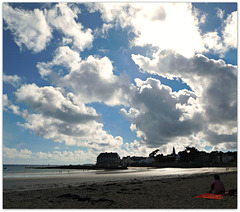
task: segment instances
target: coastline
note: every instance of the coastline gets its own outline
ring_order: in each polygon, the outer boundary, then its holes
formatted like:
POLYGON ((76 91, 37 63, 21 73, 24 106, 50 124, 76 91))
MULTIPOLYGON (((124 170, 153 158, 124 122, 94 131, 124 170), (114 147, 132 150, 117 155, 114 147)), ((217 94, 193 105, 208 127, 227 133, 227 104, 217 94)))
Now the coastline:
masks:
MULTIPOLYGON (((220 167, 237 167, 237 165, 233 163, 231 164, 218 163, 212 164, 192 163, 174 163, 171 162, 167 163, 157 163, 151 166, 147 166, 153 168, 201 168, 220 167)), ((126 166, 108 167, 104 167, 93 165, 58 165, 54 166, 47 166, 31 167, 30 165, 29 169, 75 169, 94 170, 115 170, 128 169, 128 167, 126 166)), ((145 164, 141 164, 143 165, 133 166, 136 167, 144 167, 147 165, 145 164)))
MULTIPOLYGON (((154 209, 183 209, 188 208, 203 209, 207 208, 232 209, 237 208, 237 196, 227 196, 222 200, 197 199, 193 197, 208 192, 210 188, 210 184, 213 180, 213 174, 206 173, 204 174, 197 174, 186 176, 176 176, 171 178, 153 177, 118 180, 110 180, 95 182, 89 182, 70 184, 63 186, 59 186, 56 181, 55 187, 47 188, 40 184, 39 185, 38 189, 22 191, 4 191, 3 196, 3 208, 34 209, 48 209, 53 208, 58 209, 62 208, 69 209, 73 208, 78 209, 132 209, 154 209)), ((219 174, 225 185, 226 190, 234 189, 237 188, 237 172, 227 172, 219 174)))
POLYGON ((85 170, 53 169, 54 171, 29 172, 13 173, 4 174, 3 179, 3 189, 6 193, 6 191, 33 190, 40 189, 61 187, 68 186, 75 186, 84 183, 104 182, 111 181, 130 180, 134 179, 138 179, 173 178, 177 176, 180 177, 196 175, 216 173, 221 173, 233 171, 237 171, 237 167, 227 168, 214 167, 202 168, 163 168, 141 167, 133 167, 123 170, 85 170))

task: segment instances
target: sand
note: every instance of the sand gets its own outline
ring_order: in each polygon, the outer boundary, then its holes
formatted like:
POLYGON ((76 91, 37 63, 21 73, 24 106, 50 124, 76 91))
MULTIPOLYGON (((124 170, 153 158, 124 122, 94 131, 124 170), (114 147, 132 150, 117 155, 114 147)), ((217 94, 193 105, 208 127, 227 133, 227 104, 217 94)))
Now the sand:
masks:
MULTIPOLYGON (((32 209, 209 209, 237 209, 237 196, 226 196, 221 200, 199 199, 193 197, 208 192, 210 188, 210 184, 213 180, 213 175, 205 174, 203 175, 196 175, 185 177, 181 177, 169 179, 154 178, 144 179, 136 179, 116 181, 102 182, 81 183, 62 187, 50 188, 45 187, 41 189, 41 184, 38 189, 23 191, 4 191, 3 196, 3 208, 32 209)), ((221 173, 220 176, 225 185, 226 190, 237 188, 237 172, 221 173)))

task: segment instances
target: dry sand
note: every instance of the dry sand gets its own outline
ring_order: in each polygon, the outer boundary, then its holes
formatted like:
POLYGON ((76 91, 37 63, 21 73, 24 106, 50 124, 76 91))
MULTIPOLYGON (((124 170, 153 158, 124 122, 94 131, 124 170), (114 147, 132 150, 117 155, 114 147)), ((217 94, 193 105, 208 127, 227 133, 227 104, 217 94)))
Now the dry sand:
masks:
MULTIPOLYGON (((168 179, 162 179, 158 178, 150 179, 137 179, 124 181, 99 182, 87 184, 88 183, 58 188, 32 190, 24 191, 4 191, 3 196, 3 208, 32 209, 74 209, 147 209, 205 209, 209 208, 214 209, 237 209, 237 196, 226 196, 221 200, 199 199, 193 197, 208 192, 210 188, 210 184, 213 180, 213 175, 206 174, 204 175, 196 175, 188 177, 184 177, 168 179)), ((226 190, 237 188, 237 172, 232 172, 230 173, 222 173, 220 176, 225 185, 226 190)))

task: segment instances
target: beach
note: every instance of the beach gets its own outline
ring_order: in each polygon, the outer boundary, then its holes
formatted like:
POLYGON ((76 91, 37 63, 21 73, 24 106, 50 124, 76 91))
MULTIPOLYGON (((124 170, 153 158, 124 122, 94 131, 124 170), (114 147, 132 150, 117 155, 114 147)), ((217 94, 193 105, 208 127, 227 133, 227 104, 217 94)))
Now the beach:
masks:
MULTIPOLYGON (((237 209, 237 196, 224 196, 222 200, 200 199, 194 198, 194 196, 206 193, 210 190, 210 184, 213 180, 213 173, 204 173, 206 174, 180 175, 168 178, 159 177, 133 178, 117 180, 94 181, 74 183, 64 184, 59 185, 59 181, 56 180, 54 185, 50 180, 48 184, 42 184, 40 179, 32 189, 22 190, 4 189, 3 196, 3 208, 31 209, 237 209)), ((218 173, 225 185, 226 190, 237 188, 237 172, 218 173)))

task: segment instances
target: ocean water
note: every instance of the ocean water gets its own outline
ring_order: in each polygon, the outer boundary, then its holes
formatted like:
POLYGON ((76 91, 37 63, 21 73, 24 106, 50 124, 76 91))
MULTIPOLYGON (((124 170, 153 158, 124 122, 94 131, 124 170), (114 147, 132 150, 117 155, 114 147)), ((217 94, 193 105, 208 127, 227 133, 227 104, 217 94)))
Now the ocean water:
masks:
POLYGON ((93 172, 93 170, 87 170, 67 169, 39 169, 37 168, 47 167, 47 165, 5 165, 4 163, 3 168, 3 178, 38 178, 52 176, 59 176, 67 174, 76 174, 76 173, 84 175, 89 174, 93 172))

